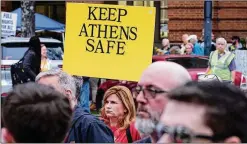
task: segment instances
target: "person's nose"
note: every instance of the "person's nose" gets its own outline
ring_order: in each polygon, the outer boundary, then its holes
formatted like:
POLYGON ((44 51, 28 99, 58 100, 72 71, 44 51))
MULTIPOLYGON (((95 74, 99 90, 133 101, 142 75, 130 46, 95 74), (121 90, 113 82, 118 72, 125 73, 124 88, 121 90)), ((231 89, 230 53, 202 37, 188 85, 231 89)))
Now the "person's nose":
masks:
POLYGON ((108 103, 105 105, 106 109, 111 109, 111 105, 112 104, 108 103))
POLYGON ((140 103, 145 104, 147 101, 145 97, 144 96, 144 92, 142 91, 137 95, 136 99, 137 103, 140 103))

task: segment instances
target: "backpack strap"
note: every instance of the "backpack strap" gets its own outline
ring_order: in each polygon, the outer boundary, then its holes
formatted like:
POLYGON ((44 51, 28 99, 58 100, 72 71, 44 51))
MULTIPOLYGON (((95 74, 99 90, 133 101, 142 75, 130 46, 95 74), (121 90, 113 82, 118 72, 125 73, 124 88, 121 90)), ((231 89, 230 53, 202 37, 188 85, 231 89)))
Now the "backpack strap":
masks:
POLYGON ((133 142, 130 130, 130 126, 128 126, 128 128, 126 130, 126 134, 128 141, 128 143, 132 143, 133 142))

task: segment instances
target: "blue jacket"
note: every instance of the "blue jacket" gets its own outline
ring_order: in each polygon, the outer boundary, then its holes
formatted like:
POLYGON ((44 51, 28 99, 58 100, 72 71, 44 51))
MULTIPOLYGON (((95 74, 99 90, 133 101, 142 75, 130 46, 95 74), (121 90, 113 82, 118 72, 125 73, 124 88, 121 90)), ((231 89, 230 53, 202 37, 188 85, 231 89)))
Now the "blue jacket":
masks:
POLYGON ((72 124, 72 126, 69 132, 68 136, 65 141, 67 143, 75 142, 76 143, 114 143, 114 137, 112 132, 104 122, 100 120, 96 117, 92 115, 82 108, 78 106, 76 106, 74 113, 72 124))
POLYGON ((193 50, 192 51, 195 55, 199 55, 204 56, 204 50, 200 45, 199 43, 195 43, 194 46, 193 50))

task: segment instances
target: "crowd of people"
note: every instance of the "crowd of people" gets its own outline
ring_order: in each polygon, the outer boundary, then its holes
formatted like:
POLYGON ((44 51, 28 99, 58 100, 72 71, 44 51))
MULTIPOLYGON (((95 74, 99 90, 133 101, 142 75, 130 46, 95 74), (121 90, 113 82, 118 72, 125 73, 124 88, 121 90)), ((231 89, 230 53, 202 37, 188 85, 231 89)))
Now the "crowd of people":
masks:
MULTIPOLYGON (((182 37, 182 42, 184 42, 180 45, 175 45, 171 46, 169 39, 165 38, 162 41, 162 47, 160 48, 155 48, 154 50, 154 54, 157 55, 167 55, 171 54, 184 55, 198 55, 202 56, 207 55, 205 52, 205 44, 203 38, 198 39, 197 35, 193 35, 183 34, 182 37)), ((235 50, 247 50, 247 37, 245 38, 243 38, 242 42, 239 36, 232 36, 231 40, 231 44, 226 46, 225 50, 234 53, 235 50)), ((211 36, 212 40, 211 45, 209 52, 211 53, 211 52, 216 50, 216 40, 214 35, 213 32, 211 36)))
MULTIPOLYGON (((25 60, 23 64, 32 71, 26 74, 31 74, 32 80, 16 84, 8 94, 2 106, 2 142, 11 143, 27 143, 31 142, 36 143, 104 143, 159 143, 218 142, 236 143, 247 142, 247 99, 246 94, 237 87, 231 84, 213 80, 198 82, 192 81, 190 74, 183 66, 172 62, 161 61, 150 64, 143 72, 136 87, 126 82, 116 83, 112 82, 111 87, 105 87, 106 92, 102 92, 102 105, 99 118, 90 113, 89 102, 89 98, 85 96, 90 86, 90 78, 70 75, 60 69, 52 69, 44 68, 45 60, 42 56, 45 50, 37 37, 30 38, 30 48, 26 54, 29 60, 25 60), (43 66, 44 70, 40 70, 43 66)), ((208 71, 216 74, 224 80, 231 80, 231 64, 234 54, 225 52, 226 42, 224 38, 218 38, 216 41, 216 50, 211 53, 208 71), (228 63, 219 69, 220 64, 219 59, 220 52, 224 52, 223 59, 228 63)), ((96 84, 99 82, 96 78, 93 82, 96 84)), ((170 41, 164 40, 164 44, 170 41)), ((190 51, 192 46, 190 43, 190 51)))
MULTIPOLYGON (((221 37, 215 38, 213 32, 211 36, 212 40, 212 41, 208 56, 209 56, 209 60, 208 67, 206 71, 206 74, 214 74, 218 76, 222 81, 230 83, 234 83, 236 76, 236 72, 237 68, 235 60, 237 56, 235 52, 237 51, 235 50, 243 50, 247 51, 247 38, 241 40, 240 37, 236 36, 232 36, 231 43, 232 44, 228 44, 225 38, 221 37)), ((170 47, 170 43, 168 39, 166 39, 166 38, 162 40, 162 48, 155 48, 155 55, 169 55, 173 54, 180 55, 190 55, 207 56, 205 48, 205 44, 203 40, 203 38, 198 39, 196 35, 192 35, 184 34, 182 38, 183 43, 179 46, 175 45, 175 46, 170 47)))

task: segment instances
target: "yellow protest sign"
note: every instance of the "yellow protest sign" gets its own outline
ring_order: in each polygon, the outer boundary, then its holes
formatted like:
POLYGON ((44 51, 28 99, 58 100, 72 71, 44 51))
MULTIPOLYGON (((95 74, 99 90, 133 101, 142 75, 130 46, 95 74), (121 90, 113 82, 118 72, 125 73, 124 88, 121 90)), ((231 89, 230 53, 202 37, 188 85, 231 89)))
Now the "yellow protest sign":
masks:
POLYGON ((143 71, 152 61, 153 41, 154 37, 155 15, 155 7, 126 6, 97 4, 75 3, 67 3, 66 12, 66 25, 65 46, 63 66, 63 70, 70 74, 84 76, 103 78, 125 80, 138 81, 143 71))

